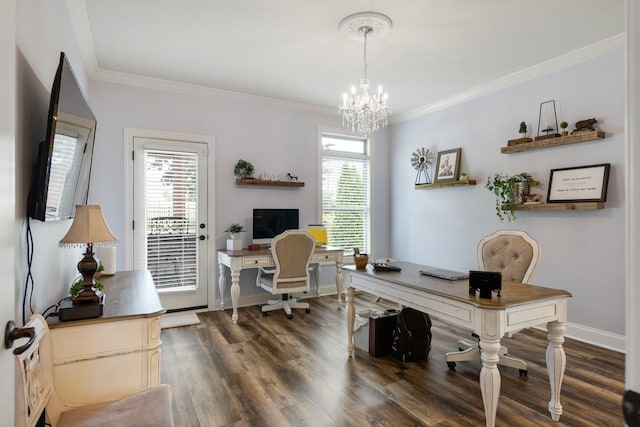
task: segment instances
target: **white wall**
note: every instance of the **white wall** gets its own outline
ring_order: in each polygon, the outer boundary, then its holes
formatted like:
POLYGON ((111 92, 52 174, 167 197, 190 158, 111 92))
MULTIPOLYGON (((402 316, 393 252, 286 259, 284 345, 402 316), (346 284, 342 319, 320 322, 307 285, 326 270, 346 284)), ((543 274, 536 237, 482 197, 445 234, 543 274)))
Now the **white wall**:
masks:
POLYGON ((391 137, 393 149, 391 162, 392 188, 392 251, 394 256, 415 262, 465 270, 476 268, 476 244, 481 237, 501 228, 512 228, 526 230, 542 244, 543 256, 534 283, 567 289, 574 295, 569 304, 569 321, 580 326, 568 332, 589 339, 604 340, 607 345, 623 347, 624 323, 624 85, 624 52, 619 49, 596 58, 506 89, 463 103, 393 127, 391 137), (593 164, 608 163, 612 165, 606 209, 580 212, 517 212, 518 219, 512 223, 500 223, 495 214, 493 194, 483 187, 489 175, 497 172, 513 173, 528 172, 544 184, 534 191, 546 195, 550 169, 593 164), (540 102, 556 100, 558 119, 571 123, 595 116, 598 120, 598 128, 606 132, 606 139, 582 144, 507 155, 499 152, 509 139, 517 138, 518 125, 523 119, 536 134, 540 102), (414 190, 415 171, 409 165, 410 154, 418 147, 427 147, 435 152, 462 146, 462 169, 479 182, 476 186, 421 190, 414 190))
MULTIPOLYGON (((337 114, 328 115, 253 98, 219 95, 207 95, 197 96, 100 81, 91 81, 92 107, 98 121, 89 201, 102 204, 110 226, 116 235, 121 237, 125 235, 124 160, 123 130, 128 127, 207 135, 215 137, 215 213, 216 223, 209 227, 210 238, 215 238, 215 248, 224 248, 227 235, 223 231, 230 223, 239 222, 249 231, 243 234, 245 246, 251 242, 251 210, 256 207, 268 208, 279 207, 300 208, 300 226, 318 222, 317 126, 339 126, 337 114), (300 188, 237 186, 233 174, 234 165, 239 158, 252 162, 258 175, 264 172, 281 173, 292 172, 306 185, 300 188)), ((377 206, 374 227, 378 252, 388 252, 388 146, 385 131, 376 135, 375 148, 377 163, 375 180, 377 192, 375 200, 377 206)), ((255 287, 255 271, 247 271, 241 276, 242 296, 265 292, 255 287)), ((124 249, 121 241, 118 248, 118 266, 124 266, 124 249)), ((217 282, 217 271, 210 281, 217 282)), ((215 254, 211 254, 210 259, 215 263, 215 254)))

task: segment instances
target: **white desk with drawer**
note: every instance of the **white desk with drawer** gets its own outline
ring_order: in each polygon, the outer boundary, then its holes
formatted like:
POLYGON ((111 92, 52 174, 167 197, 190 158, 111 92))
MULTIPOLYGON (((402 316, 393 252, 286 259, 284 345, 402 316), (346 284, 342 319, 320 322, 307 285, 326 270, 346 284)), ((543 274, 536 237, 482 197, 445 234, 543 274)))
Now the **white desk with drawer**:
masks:
MULTIPOLYGON (((219 281, 220 299, 220 308, 224 311, 224 298, 226 287, 226 280, 225 269, 221 266, 226 266, 231 271, 231 298, 233 311, 232 316, 233 323, 237 324, 238 317, 237 310, 240 293, 240 274, 242 270, 274 266, 273 260, 270 249, 250 250, 243 249, 238 251, 218 250, 219 281)), ((342 307, 343 279, 342 267, 343 265, 343 248, 319 245, 315 247, 311 262, 312 264, 329 263, 336 263, 336 286, 338 298, 338 304, 342 307)))

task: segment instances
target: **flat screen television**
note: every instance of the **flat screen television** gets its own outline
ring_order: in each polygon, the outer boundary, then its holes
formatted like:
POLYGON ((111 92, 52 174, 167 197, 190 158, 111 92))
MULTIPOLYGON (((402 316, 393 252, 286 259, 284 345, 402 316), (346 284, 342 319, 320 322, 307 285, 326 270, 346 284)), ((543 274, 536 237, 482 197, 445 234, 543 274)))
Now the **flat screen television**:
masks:
POLYGON ((253 209, 253 237, 252 242, 255 244, 270 244, 272 239, 277 235, 287 230, 299 228, 299 209, 278 208, 264 209, 253 209))
POLYGON ((42 221, 69 219, 74 217, 76 204, 87 204, 95 132, 97 122, 78 83, 65 54, 61 51, 59 63, 52 87, 47 122, 47 131, 45 140, 40 143, 27 204, 28 217, 42 221))

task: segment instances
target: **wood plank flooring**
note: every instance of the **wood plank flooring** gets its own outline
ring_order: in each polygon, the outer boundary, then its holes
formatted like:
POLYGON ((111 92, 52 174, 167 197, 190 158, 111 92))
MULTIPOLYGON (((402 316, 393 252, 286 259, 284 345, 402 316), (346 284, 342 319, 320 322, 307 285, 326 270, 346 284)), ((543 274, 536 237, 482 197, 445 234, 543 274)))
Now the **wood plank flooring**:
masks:
MULTIPOLYGON (((312 313, 296 310, 291 321, 283 312, 275 311, 264 318, 259 307, 239 308, 239 325, 232 325, 230 310, 200 313, 201 325, 162 330, 162 381, 172 385, 174 394, 173 406, 175 425, 179 427, 242 426, 484 426, 484 415, 478 380, 480 361, 459 363, 455 372, 448 369, 444 359, 445 352, 456 350, 456 339, 470 339, 470 333, 434 320, 432 349, 427 360, 407 363, 404 370, 393 357, 375 358, 358 348, 352 360, 346 356, 346 310, 336 309, 335 296, 309 299, 312 313)), ((624 389, 624 355, 569 339, 565 341, 567 365, 561 396, 564 412, 559 422, 552 422, 547 409, 550 394, 545 363, 546 332, 530 328, 504 340, 511 353, 530 362, 528 378, 519 377, 517 370, 501 367, 502 383, 496 426, 624 426, 621 404, 624 389)), ((369 295, 358 293, 356 297, 357 310, 381 306, 369 295)))

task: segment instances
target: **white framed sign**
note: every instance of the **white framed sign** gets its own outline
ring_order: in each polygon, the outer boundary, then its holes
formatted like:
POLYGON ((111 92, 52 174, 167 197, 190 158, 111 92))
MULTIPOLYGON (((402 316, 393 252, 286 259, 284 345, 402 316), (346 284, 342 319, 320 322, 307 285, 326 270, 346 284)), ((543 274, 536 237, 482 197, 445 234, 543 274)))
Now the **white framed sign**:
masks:
POLYGON ((547 200, 548 203, 590 202, 606 202, 610 163, 557 169, 550 170, 550 176, 547 200))

